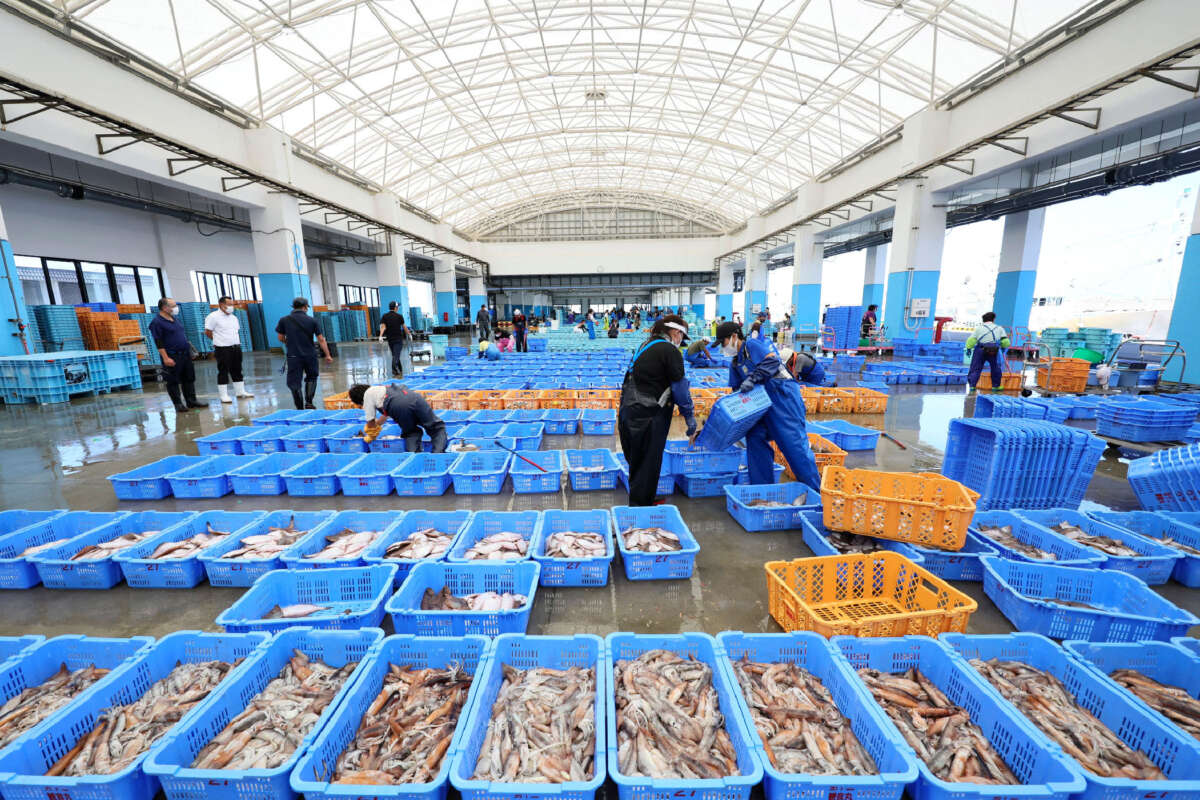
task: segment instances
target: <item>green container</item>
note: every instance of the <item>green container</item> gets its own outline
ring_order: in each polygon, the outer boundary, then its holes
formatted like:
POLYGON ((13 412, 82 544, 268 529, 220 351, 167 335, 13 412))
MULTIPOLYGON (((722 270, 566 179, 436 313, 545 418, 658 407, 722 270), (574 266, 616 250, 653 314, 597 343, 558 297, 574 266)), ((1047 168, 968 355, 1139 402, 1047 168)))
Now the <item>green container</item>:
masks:
POLYGON ((1103 353, 1093 350, 1084 348, 1080 348, 1075 350, 1072 356, 1073 358, 1082 359, 1094 364, 1101 362, 1104 358, 1103 353))

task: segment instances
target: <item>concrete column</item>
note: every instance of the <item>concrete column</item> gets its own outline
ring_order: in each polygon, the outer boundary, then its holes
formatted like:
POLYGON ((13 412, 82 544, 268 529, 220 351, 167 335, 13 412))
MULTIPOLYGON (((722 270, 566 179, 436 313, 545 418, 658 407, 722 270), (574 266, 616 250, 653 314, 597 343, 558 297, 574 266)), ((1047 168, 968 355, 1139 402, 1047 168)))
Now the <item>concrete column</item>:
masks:
MULTIPOLYGON (((1192 219, 1190 231, 1185 247, 1167 339, 1179 341, 1184 351, 1190 354, 1200 352, 1200 314, 1196 313, 1200 305, 1200 194, 1198 194, 1196 208, 1192 219)), ((1181 380, 1190 383, 1200 382, 1200 358, 1191 358, 1181 380)), ((1175 378, 1175 363, 1171 362, 1169 379, 1175 378)))
POLYGON ((414 321, 410 316, 410 309, 406 271, 405 256, 401 239, 398 234, 389 234, 390 254, 376 257, 376 264, 379 289, 380 315, 387 312, 390 302, 398 302, 398 310, 405 318, 408 325, 413 325, 414 321))
MULTIPOLYGON (((250 209, 252 242, 262 295, 263 310, 268 330, 273 331, 278 320, 291 312, 293 299, 303 296, 311 301, 312 295, 297 198, 283 194, 268 194, 264 207, 250 209)), ((251 164, 268 174, 291 174, 291 148, 289 138, 272 129, 257 129, 244 132, 251 164)))
POLYGON ((469 298, 468 319, 473 321, 480 308, 486 306, 486 290, 482 276, 470 276, 468 279, 468 294, 469 298))
POLYGON ((897 196, 893 228, 893 240, 890 248, 884 318, 889 338, 918 338, 924 342, 931 342, 946 224, 946 209, 925 187, 922 180, 901 181, 897 196), (928 300, 928 317, 912 317, 914 301, 928 300))
POLYGON ((705 297, 706 293, 703 288, 693 288, 691 291, 691 305, 692 311, 699 320, 703 320, 705 316, 705 297))
POLYGON ((877 319, 882 317, 882 309, 884 297, 884 288, 887 271, 887 257, 888 251, 887 244, 865 248, 864 283, 862 297, 862 304, 864 311, 872 304, 877 305, 877 319))
POLYGON ((742 315, 743 323, 748 327, 756 317, 757 312, 765 309, 767 303, 768 271, 765 253, 752 248, 748 253, 746 259, 746 273, 744 289, 744 306, 742 315), (754 310, 757 305, 757 311, 754 310))
POLYGON ((20 327, 28 324, 29 315, 24 302, 21 282, 17 272, 13 253, 2 214, 0 214, 0 355, 7 356, 23 355, 34 352, 38 343, 20 327))
POLYGON ((451 327, 457 323, 456 278, 454 264, 450 260, 434 260, 434 296, 436 313, 434 323, 435 327, 451 327))
POLYGON ((733 309, 733 268, 732 263, 722 262, 718 270, 718 278, 716 312, 718 318, 723 317, 727 320, 731 320, 733 309))
POLYGON ((816 333, 819 329, 821 313, 821 286, 822 282, 824 241, 806 225, 800 231, 794 243, 792 288, 793 326, 796 333, 816 333))
POLYGON ((993 305, 997 318, 997 323, 1005 327, 1010 333, 1016 328, 1028 329, 1045 217, 1045 208, 1006 215, 1005 220, 993 305))
POLYGON ((318 263, 318 269, 322 290, 323 304, 331 310, 341 310, 341 298, 338 286, 336 263, 333 258, 319 258, 318 263))

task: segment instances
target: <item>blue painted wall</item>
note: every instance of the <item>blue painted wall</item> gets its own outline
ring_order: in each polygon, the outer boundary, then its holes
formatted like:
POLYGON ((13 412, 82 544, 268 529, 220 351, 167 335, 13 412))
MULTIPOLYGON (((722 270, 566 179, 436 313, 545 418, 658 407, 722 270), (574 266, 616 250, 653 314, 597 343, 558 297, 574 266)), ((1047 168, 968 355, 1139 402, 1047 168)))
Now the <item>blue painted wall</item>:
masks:
POLYGON ((437 292, 435 300, 436 306, 436 317, 434 323, 435 327, 453 326, 457 324, 458 318, 456 292, 437 292))
MULTIPOLYGON (((1200 234, 1193 234, 1187 240, 1167 339, 1178 340, 1185 352, 1190 353, 1200 353, 1200 314, 1196 313, 1200 306, 1200 234)), ((1200 382, 1200 358, 1188 359, 1187 367, 1182 380, 1192 383, 1200 382)), ((1177 373, 1177 365, 1173 361, 1165 378, 1174 380, 1177 373)))
POLYGON ((795 309, 793 316, 793 328, 798 332, 815 333, 819 326, 821 310, 820 306, 821 290, 821 284, 802 284, 800 285, 793 285, 791 302, 795 309))
POLYGON ((258 275, 262 296, 263 311, 268 333, 268 341, 271 347, 280 347, 275 331, 278 321, 292 311, 292 302, 297 297, 302 296, 311 300, 311 291, 309 277, 306 273, 263 273, 258 275))
POLYGON ((910 325, 922 328, 919 334, 904 327, 906 319, 905 303, 908 272, 889 273, 884 306, 884 320, 889 338, 918 338, 924 342, 932 341, 932 329, 935 324, 936 304, 940 271, 936 270, 915 270, 912 274, 911 298, 931 298, 930 314, 929 318, 919 319, 907 318, 910 325))
POLYGON ((748 327, 756 318, 756 314, 750 310, 757 304, 760 308, 760 311, 766 308, 767 304, 767 293, 764 291, 746 291, 744 294, 744 305, 742 317, 743 323, 748 327))
POLYGON ((718 318, 723 317, 728 321, 732 319, 733 307, 733 299, 732 294, 718 294, 717 298, 716 313, 718 318))
POLYGON ((380 314, 387 313, 390 302, 394 301, 399 304, 399 311, 405 318, 406 323, 411 326, 413 322, 410 313, 408 290, 406 285, 379 286, 380 314))
POLYGON ((692 304, 691 307, 692 313, 696 316, 697 320, 703 320, 705 313, 705 305, 702 303, 698 304, 692 304))
POLYGON ((992 309, 997 315, 997 322, 1011 333, 1015 327, 1028 328, 1037 275, 1036 269, 998 272, 992 309))
POLYGON ((877 310, 877 318, 882 316, 879 312, 882 310, 884 298, 884 284, 865 284, 863 289, 862 298, 862 306, 865 311, 868 306, 872 304, 879 306, 877 310))
MULTIPOLYGON (((18 318, 28 323, 29 315, 24 302, 20 279, 17 274, 12 249, 8 240, 0 238, 0 356, 26 355, 26 347, 18 335, 19 331, 16 322, 9 321, 18 318), (15 292, 7 291, 10 285, 15 292)), ((37 344, 26 331, 29 353, 35 352, 37 344)))

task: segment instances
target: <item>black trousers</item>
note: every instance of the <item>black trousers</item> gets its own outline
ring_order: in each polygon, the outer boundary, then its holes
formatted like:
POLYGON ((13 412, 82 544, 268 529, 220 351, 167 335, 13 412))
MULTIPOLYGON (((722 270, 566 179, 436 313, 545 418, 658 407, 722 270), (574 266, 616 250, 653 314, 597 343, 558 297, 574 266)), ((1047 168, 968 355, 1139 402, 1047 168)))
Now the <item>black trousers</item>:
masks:
POLYGON ((514 329, 515 348, 516 352, 528 352, 527 341, 527 334, 525 329, 514 329))
POLYGON ((243 381, 242 363, 243 359, 242 349, 239 345, 214 347, 214 355, 218 372, 218 385, 228 385, 231 380, 239 383, 243 381))
POLYGON ((388 344, 392 357, 391 370, 393 375, 403 375, 402 353, 404 344, 404 339, 397 339, 395 340, 388 340, 388 344))
POLYGON ((195 379, 194 365, 191 358, 190 352, 168 352, 167 354, 176 364, 172 367, 163 366, 163 376, 168 387, 193 384, 195 379))
POLYGON ((675 406, 669 402, 665 407, 646 410, 636 407, 622 407, 618 415, 618 432, 621 446, 629 467, 629 506, 649 506, 653 504, 662 468, 662 460, 675 406))
POLYGON ((296 392, 300 390, 302 376, 305 381, 315 382, 319 375, 318 360, 316 355, 303 357, 299 356, 287 356, 287 367, 286 384, 291 391, 296 392))

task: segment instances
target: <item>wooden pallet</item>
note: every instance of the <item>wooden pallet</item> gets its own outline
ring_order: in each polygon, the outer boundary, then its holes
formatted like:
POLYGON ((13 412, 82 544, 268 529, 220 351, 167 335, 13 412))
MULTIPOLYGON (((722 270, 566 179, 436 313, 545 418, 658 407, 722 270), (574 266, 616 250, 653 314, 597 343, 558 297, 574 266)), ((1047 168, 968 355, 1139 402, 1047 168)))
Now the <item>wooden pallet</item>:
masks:
POLYGON ((1126 448, 1142 452, 1151 453, 1170 448, 1186 446, 1188 442, 1176 441, 1150 442, 1133 442, 1092 432, 1099 438, 1108 443, 1108 449, 1126 448))

